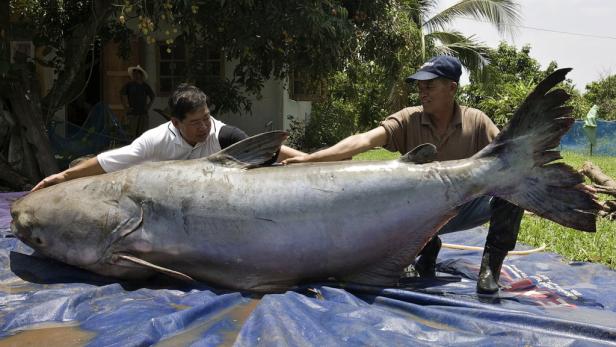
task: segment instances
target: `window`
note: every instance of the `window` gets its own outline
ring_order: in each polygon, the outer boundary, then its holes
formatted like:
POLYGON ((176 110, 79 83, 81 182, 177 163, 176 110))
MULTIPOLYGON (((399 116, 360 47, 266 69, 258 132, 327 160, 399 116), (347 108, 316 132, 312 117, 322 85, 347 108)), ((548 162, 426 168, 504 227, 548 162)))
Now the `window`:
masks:
POLYGON ((159 45, 159 95, 169 95, 177 85, 187 80, 190 73, 192 81, 204 81, 219 80, 224 74, 224 68, 221 50, 198 45, 192 48, 193 50, 192 55, 194 58, 189 70, 188 61, 188 49, 183 39, 179 38, 172 45, 168 45, 162 41, 159 45))
POLYGON ((174 45, 168 45, 164 43, 159 44, 159 95, 167 95, 171 93, 176 86, 186 80, 186 49, 183 40, 178 40, 174 45))
POLYGON ((293 72, 289 77, 289 95, 290 99, 298 101, 316 101, 321 100, 324 96, 324 87, 322 81, 310 79, 307 75, 296 73, 298 72, 293 72))
POLYGON ((207 83, 209 82, 217 81, 224 77, 224 68, 221 50, 220 49, 206 46, 197 46, 194 53, 196 57, 204 57, 199 59, 195 59, 194 67, 195 80, 207 83))

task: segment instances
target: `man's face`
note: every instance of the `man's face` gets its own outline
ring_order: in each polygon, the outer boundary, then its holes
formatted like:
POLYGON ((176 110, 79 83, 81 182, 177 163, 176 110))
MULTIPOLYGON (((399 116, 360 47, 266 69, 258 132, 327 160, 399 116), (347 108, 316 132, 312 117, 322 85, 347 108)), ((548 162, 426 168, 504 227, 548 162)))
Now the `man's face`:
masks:
POLYGON ((454 98, 457 87, 457 83, 448 79, 440 78, 434 78, 436 79, 421 81, 417 81, 420 100, 425 112, 429 113, 437 110, 449 104, 454 98))
POLYGON ((172 118, 172 122, 175 127, 179 129, 182 136, 189 144, 194 146, 197 143, 205 141, 209 134, 211 127, 211 119, 209 110, 207 106, 205 106, 193 112, 187 113, 186 117, 181 121, 176 118, 172 118))
POLYGON ((132 71, 132 77, 133 81, 139 82, 143 82, 144 78, 144 76, 142 72, 136 69, 132 71))

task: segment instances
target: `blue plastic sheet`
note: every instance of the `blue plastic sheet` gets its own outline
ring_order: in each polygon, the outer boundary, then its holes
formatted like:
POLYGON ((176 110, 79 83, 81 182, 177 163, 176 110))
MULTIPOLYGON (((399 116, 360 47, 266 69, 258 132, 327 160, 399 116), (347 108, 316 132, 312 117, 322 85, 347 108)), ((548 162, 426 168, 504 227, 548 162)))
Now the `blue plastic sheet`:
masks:
MULTIPOLYGON (((616 156, 616 122, 612 121, 606 121, 598 120, 596 123, 596 144, 592 150, 592 155, 616 156)), ((584 121, 576 121, 570 130, 565 134, 561 140, 561 149, 586 154, 590 154, 590 141, 584 131, 584 121)))
MULTIPOLYGON (((106 278, 48 259, 38 257, 24 244, 9 235, 8 204, 21 193, 0 194, 0 343, 105 346, 212 346, 225 345, 248 346, 354 346, 358 345, 401 346, 428 346, 441 345, 464 346, 563 346, 616 345, 616 272, 598 264, 564 262, 558 255, 547 253, 507 257, 500 280, 505 286, 498 295, 477 295, 474 290, 481 252, 443 249, 439 257, 439 280, 407 280, 404 288, 386 288, 319 283, 302 286, 283 293, 258 296, 245 293, 223 291, 208 287, 177 287, 161 279, 140 283, 128 283, 106 278)), ((444 242, 483 246, 486 230, 477 229, 444 235, 444 242)))

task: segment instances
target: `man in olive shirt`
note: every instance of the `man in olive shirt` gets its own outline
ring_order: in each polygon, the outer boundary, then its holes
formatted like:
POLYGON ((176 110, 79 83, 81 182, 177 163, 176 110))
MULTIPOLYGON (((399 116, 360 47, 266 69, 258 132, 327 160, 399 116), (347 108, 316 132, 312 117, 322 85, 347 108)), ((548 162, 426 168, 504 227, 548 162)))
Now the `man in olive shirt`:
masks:
MULTIPOLYGON (((436 146, 438 151, 437 160, 441 161, 468 158, 490 143, 498 133, 498 129, 484 113, 478 110, 458 105, 455 98, 461 73, 461 65, 458 59, 450 56, 436 56, 428 61, 414 74, 407 78, 407 82, 417 81, 422 106, 406 108, 386 118, 378 127, 367 132, 350 136, 331 147, 314 153, 284 160, 284 164, 307 162, 342 160, 375 147, 381 147, 404 154, 421 144, 431 143, 436 146)), ((501 199, 484 196, 459 207, 458 215, 451 220, 440 230, 439 234, 468 229, 490 221, 490 226, 482 260, 476 290, 481 293, 494 293, 498 291, 498 280, 503 261, 508 251, 514 249, 523 212, 520 208, 501 199)), ((434 276, 437 255, 442 245, 437 235, 422 250, 414 267, 421 276, 434 276)))

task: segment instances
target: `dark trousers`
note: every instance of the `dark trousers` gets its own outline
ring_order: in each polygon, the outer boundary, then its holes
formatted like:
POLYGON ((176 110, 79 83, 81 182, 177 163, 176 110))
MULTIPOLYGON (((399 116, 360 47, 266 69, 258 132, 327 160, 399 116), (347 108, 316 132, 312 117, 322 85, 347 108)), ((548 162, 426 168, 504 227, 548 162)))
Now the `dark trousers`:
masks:
POLYGON ((519 228, 524 211, 523 209, 502 199, 494 197, 480 197, 463 205, 458 208, 459 213, 444 226, 438 233, 440 235, 462 230, 470 229, 481 225, 490 222, 490 226, 487 237, 486 246, 503 252, 507 252, 514 249, 516 244, 519 228))
POLYGON ((148 129, 148 113, 142 114, 127 114, 128 122, 128 134, 134 138, 138 137, 144 132, 148 129))

